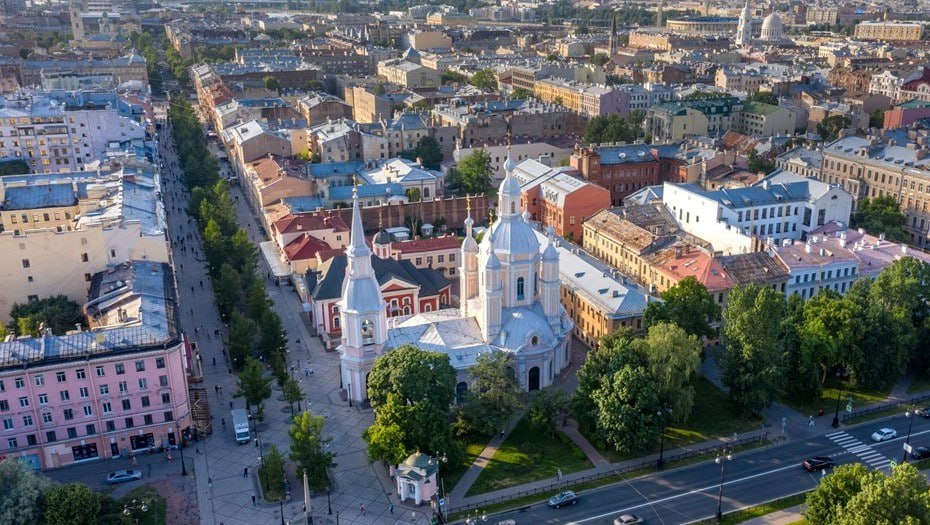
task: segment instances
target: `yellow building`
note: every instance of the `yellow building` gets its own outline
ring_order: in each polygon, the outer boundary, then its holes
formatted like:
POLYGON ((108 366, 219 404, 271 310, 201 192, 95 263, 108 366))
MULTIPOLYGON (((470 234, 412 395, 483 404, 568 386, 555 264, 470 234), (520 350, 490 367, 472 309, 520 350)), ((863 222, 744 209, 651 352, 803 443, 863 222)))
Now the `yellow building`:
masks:
POLYGON ((856 25, 854 32, 854 38, 861 40, 869 40, 895 42, 914 42, 918 41, 922 38, 923 28, 922 24, 914 22, 878 21, 874 22, 862 22, 856 25))
POLYGON ((377 68, 377 74, 388 82, 402 86, 410 89, 419 88, 434 88, 439 86, 441 82, 439 71, 425 67, 421 65, 401 59, 394 59, 385 61, 379 62, 377 68))

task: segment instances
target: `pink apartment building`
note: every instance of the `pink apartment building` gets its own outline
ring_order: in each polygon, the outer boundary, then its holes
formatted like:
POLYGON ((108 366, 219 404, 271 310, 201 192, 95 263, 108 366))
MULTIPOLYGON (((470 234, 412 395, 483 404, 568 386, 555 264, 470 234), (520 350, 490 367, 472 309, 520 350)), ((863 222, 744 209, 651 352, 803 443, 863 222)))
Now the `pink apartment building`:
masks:
POLYGON ((91 329, 62 336, 51 335, 0 342, 0 461, 17 458, 38 469, 49 469, 77 463, 118 457, 157 446, 178 444, 180 435, 190 432, 191 422, 187 383, 189 362, 187 347, 177 331, 173 279, 168 264, 134 261, 93 276, 89 301, 84 308, 91 329))

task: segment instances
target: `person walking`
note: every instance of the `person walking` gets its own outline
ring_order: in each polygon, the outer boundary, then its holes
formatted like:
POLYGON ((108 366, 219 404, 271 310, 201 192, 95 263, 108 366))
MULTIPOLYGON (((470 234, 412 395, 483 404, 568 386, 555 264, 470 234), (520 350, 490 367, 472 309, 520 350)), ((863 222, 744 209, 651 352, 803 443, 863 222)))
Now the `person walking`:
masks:
POLYGON ((363 503, 361 504, 360 505, 360 513, 363 515, 365 515, 365 507, 363 503))
POLYGON ((248 467, 244 467, 243 474, 243 476, 244 478, 248 476, 248 467))
POLYGON ((254 494, 251 497, 253 507, 254 506, 256 506, 256 496, 254 494))

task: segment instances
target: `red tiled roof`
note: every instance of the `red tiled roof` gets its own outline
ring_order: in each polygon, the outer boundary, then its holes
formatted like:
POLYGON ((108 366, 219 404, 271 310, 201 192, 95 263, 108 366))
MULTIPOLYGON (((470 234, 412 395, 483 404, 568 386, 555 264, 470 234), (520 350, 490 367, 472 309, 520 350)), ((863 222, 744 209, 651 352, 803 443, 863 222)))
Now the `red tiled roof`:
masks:
POLYGON ((727 290, 733 288, 736 284, 718 261, 703 251, 694 247, 687 247, 677 255, 675 248, 668 249, 660 256, 661 264, 656 265, 658 270, 677 281, 689 276, 693 277, 710 291, 727 290))
POLYGON ((314 214, 290 214, 274 222, 275 229, 280 233, 293 233, 319 230, 332 229, 336 232, 348 232, 349 228, 339 215, 325 216, 314 214))
POLYGON ((391 251, 403 254, 436 251, 442 250, 457 249, 460 247, 460 241, 456 236, 451 235, 446 236, 400 242, 395 242, 391 244, 391 251))
POLYGON ((331 247, 325 242, 306 233, 295 239, 284 247, 284 252, 289 261, 303 260, 316 258, 318 253, 332 251, 331 247))

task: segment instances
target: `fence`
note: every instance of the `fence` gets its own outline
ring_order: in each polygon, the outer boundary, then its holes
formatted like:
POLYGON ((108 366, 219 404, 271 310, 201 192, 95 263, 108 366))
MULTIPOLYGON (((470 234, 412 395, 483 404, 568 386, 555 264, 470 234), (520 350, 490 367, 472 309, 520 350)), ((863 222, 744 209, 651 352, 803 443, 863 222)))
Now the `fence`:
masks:
MULTIPOLYGON (((610 469, 586 475, 574 477, 570 474, 565 476, 563 481, 550 483, 522 491, 495 496, 491 496, 481 502, 458 506, 450 506, 447 510, 448 514, 466 512, 490 505, 530 496, 559 490, 574 485, 598 480, 615 475, 628 473, 654 467, 658 458, 655 454, 632 464, 626 463, 610 469)), ((767 437, 767 431, 757 435, 729 441, 709 444, 675 454, 665 455, 664 460, 668 463, 727 449, 765 441, 767 437)))
POLYGON ((930 393, 926 393, 908 398, 876 404, 859 410, 855 410, 851 412, 842 412, 840 418, 844 424, 849 424, 855 419, 901 407, 905 405, 911 405, 924 402, 930 400, 930 393))

